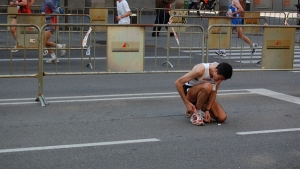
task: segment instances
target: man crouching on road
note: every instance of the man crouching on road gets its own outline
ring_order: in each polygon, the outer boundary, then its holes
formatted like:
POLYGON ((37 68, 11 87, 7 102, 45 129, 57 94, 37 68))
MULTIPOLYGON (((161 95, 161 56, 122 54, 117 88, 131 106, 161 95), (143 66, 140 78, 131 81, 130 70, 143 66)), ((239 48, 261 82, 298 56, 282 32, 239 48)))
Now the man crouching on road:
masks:
POLYGON ((203 63, 195 65, 192 70, 175 81, 175 85, 183 101, 186 106, 186 115, 194 125, 204 125, 204 121, 205 122, 209 123, 212 118, 221 123, 225 121, 227 117, 225 112, 220 104, 216 99, 217 91, 222 81, 231 78, 232 74, 232 66, 227 63, 215 63, 203 63), (201 114, 201 109, 204 113, 204 120, 201 114))

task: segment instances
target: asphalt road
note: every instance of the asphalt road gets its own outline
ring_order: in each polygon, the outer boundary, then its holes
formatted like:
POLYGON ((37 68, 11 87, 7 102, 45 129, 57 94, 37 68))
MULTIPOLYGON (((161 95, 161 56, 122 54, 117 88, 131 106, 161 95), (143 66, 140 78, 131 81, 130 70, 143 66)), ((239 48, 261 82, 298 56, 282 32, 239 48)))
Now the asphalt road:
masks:
MULTIPOLYGON (((300 78, 300 72, 284 71, 257 71, 234 72, 233 78, 223 83, 218 94, 217 98, 227 112, 228 118, 225 123, 220 124, 214 121, 204 126, 193 126, 184 114, 185 107, 175 90, 174 81, 184 73, 121 74, 44 76, 44 96, 48 103, 45 107, 41 107, 39 102, 34 101, 38 94, 38 81, 34 78, 0 78, 0 169, 73 168, 87 169, 132 168, 196 168, 233 169, 239 168, 248 169, 258 169, 281 168, 296 169, 300 168, 300 127, 299 123, 300 113, 300 93, 299 88, 300 78)), ((37 51, 27 51, 25 60, 22 51, 12 54, 7 50, 1 50, 0 74, 37 73, 37 51)), ((60 59, 60 64, 44 64, 44 71, 49 72, 87 71, 86 60, 80 60, 81 52, 72 51, 65 57, 60 59)), ((202 60, 198 53, 184 53, 180 51, 180 56, 192 56, 188 58, 170 60, 177 69, 181 65, 180 70, 190 69, 190 63, 197 63, 202 60)), ((166 70, 166 66, 160 66, 165 57, 153 61, 153 48, 146 48, 145 69, 150 71, 157 67, 158 70, 166 70)), ((97 48, 96 71, 105 71, 105 49, 97 48)), ((232 58, 231 63, 236 68, 261 68, 255 62, 243 63, 238 58, 235 62, 232 58)), ((163 33, 159 40, 158 56, 166 56, 166 49, 160 45, 165 44, 163 33)), ((147 44, 154 44, 154 40, 147 32, 147 44)), ((222 61, 227 58, 219 58, 211 57, 208 61, 222 61)), ((169 56, 178 56, 179 51, 173 50, 169 56)), ((250 50, 246 50, 248 56, 250 50)))
POLYGON ((41 107, 39 103, 34 101, 37 93, 37 79, 0 79, 1 88, 0 105, 0 168, 6 169, 21 168, 25 169, 40 168, 166 168, 250 168, 299 168, 300 147, 300 136, 299 127, 300 109, 299 72, 277 71, 255 71, 251 72, 234 72, 232 79, 224 82, 221 87, 217 98, 228 114, 228 118, 225 123, 219 124, 214 121, 204 126, 193 126, 184 115, 185 108, 175 89, 174 82, 183 73, 155 74, 122 74, 78 76, 45 76, 44 93, 45 97, 49 104, 45 107, 41 107))

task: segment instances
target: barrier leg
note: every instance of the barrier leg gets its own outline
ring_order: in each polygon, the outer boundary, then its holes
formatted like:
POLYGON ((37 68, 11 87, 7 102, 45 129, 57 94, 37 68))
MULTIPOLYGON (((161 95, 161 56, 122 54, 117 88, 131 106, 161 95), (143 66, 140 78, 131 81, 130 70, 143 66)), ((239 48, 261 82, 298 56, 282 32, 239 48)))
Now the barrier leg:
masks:
POLYGON ((38 95, 38 99, 37 97, 35 101, 39 101, 40 102, 42 107, 43 107, 47 106, 45 105, 48 104, 46 100, 43 95, 39 96, 38 95))
POLYGON ((161 64, 163 65, 167 65, 166 64, 170 65, 170 67, 174 68, 174 67, 169 61, 165 61, 161 64))

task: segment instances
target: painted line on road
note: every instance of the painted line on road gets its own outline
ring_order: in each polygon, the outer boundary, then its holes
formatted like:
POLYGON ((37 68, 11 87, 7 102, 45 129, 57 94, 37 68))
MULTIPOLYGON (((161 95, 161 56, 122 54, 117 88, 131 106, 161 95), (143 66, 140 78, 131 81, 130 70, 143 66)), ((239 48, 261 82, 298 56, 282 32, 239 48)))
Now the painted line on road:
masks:
MULTIPOLYGON (((104 95, 79 96, 61 97, 46 97, 47 102, 50 103, 56 103, 75 102, 85 102, 98 101, 127 100, 148 99, 154 99, 171 98, 175 98, 180 97, 178 93, 176 92, 169 92, 167 93, 148 93, 128 94, 104 95)), ((3 105, 16 105, 33 104, 37 104, 40 102, 35 101, 34 102, 35 98, 22 98, 18 99, 0 99, 0 106, 3 105)), ((218 90, 218 95, 235 95, 254 94, 246 90, 220 90, 219 92, 218 90)))
POLYGON ((249 92, 250 90, 250 92, 265 96, 281 100, 297 104, 300 104, 300 98, 298 97, 292 96, 277 92, 265 89, 248 89, 249 92))
MULTIPOLYGON (((100 101, 125 100, 149 99, 175 98, 179 97, 178 93, 176 92, 167 92, 165 93, 149 93, 127 94, 105 95, 78 96, 64 97, 46 97, 47 102, 50 103, 83 102, 100 101)), ((218 96, 225 95, 238 95, 253 94, 257 94, 277 99, 289 102, 291 103, 300 104, 300 98, 298 97, 288 95, 281 93, 280 93, 265 89, 242 89, 238 90, 222 90, 218 91, 218 96)), ((17 105, 32 104, 36 104, 40 102, 35 101, 34 102, 35 98, 18 98, 16 99, 0 99, 0 106, 3 105, 17 105)))
POLYGON ((268 130, 256 131, 242 132, 238 132, 235 134, 240 135, 246 135, 261 134, 265 134, 274 133, 283 132, 287 132, 300 131, 300 128, 292 128, 288 129, 282 129, 268 130))
POLYGON ((103 142, 91 143, 79 144, 61 145, 51 146, 33 147, 23 148, 5 149, 0 149, 0 153, 5 153, 22 152, 32 151, 49 150, 61 149, 78 148, 86 147, 105 146, 112 145, 131 144, 139 143, 156 142, 161 140, 155 138, 152 138, 148 139, 130 140, 121 141, 103 142))
MULTIPOLYGON (((146 56, 148 57, 143 57, 146 59, 167 59, 167 56, 146 56)), ((184 59, 189 59, 194 57, 188 56, 169 56, 170 59, 179 59, 177 58, 184 59)), ((24 57, 23 59, 0 59, 0 62, 17 61, 24 61, 24 57)), ((91 57, 92 61, 93 59, 98 60, 106 60, 106 57, 91 57)), ((87 57, 85 58, 70 58, 70 60, 89 60, 89 58, 87 57)), ((26 61, 38 61, 38 58, 26 58, 26 61)), ((59 60, 69 60, 69 58, 67 57, 59 57, 59 60)), ((43 59, 45 61, 49 59, 43 59)))

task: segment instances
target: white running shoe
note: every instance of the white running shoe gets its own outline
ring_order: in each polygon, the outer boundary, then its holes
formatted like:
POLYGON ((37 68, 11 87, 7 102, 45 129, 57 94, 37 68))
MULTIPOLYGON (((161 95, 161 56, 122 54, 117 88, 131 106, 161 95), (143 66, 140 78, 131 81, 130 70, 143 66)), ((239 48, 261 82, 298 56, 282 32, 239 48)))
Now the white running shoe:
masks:
POLYGON ((204 126, 205 125, 203 119, 203 118, 200 111, 198 112, 193 113, 193 114, 190 119, 191 123, 198 126, 204 126))
POLYGON ((62 44, 62 47, 60 48, 64 48, 60 50, 61 57, 62 56, 64 56, 66 52, 65 47, 66 49, 66 44, 62 44))
POLYGON ((57 57, 56 58, 52 58, 46 61, 46 63, 59 63, 59 61, 57 57))
POLYGON ((222 49, 214 52, 216 53, 216 54, 220 56, 224 56, 225 58, 226 54, 226 50, 222 49))
POLYGON ((15 48, 10 51, 13 52, 14 52, 14 53, 19 51, 20 50, 16 49, 16 46, 12 47, 15 48))
POLYGON ((44 56, 48 54, 48 50, 43 50, 43 56, 44 56))
POLYGON ((253 55, 256 51, 256 47, 257 49, 258 45, 257 43, 253 43, 252 48, 252 53, 253 55))
POLYGON ((185 114, 187 118, 190 118, 191 117, 193 113, 190 113, 190 112, 186 110, 185 114))

